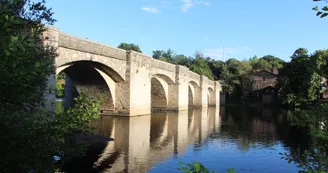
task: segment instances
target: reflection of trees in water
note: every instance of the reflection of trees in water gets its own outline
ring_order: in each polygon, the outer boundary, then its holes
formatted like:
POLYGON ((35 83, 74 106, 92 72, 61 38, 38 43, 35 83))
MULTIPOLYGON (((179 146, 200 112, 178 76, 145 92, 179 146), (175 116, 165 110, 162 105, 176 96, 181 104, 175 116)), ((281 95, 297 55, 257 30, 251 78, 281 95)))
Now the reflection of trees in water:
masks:
MULTIPOLYGON (((115 138, 115 145, 109 146, 97 146, 89 151, 94 154, 86 157, 86 161, 79 159, 80 162, 71 164, 72 167, 85 171, 67 171, 70 172, 85 172, 86 169, 90 172, 107 169, 125 171, 136 171, 143 172, 149 169, 149 166, 170 157, 174 154, 182 153, 188 144, 193 144, 195 151, 207 146, 214 140, 220 140, 220 143, 231 142, 236 143, 241 150, 248 150, 252 148, 259 148, 270 147, 281 142, 292 154, 297 159, 300 154, 308 147, 302 144, 308 140, 305 130, 289 126, 288 119, 285 112, 272 109, 256 109, 237 107, 220 108, 220 117, 216 116, 215 112, 211 110, 204 111, 196 109, 183 115, 179 115, 171 113, 154 114, 148 118, 142 119, 143 118, 113 117, 104 117, 92 124, 95 128, 96 134, 115 138), (146 138, 139 138, 138 134, 145 133, 142 129, 136 133, 139 128, 136 124, 147 126, 147 133, 146 138), (102 152, 107 154, 97 166, 92 169, 91 163, 96 162, 102 152), (145 150, 135 143, 136 139, 148 143, 145 150)), ((144 137, 146 135, 140 135, 140 137, 144 137)), ((67 166, 67 170, 71 166, 67 166)))
POLYGON ((276 109, 271 109, 267 108, 263 109, 255 109, 243 107, 225 107, 225 114, 221 114, 223 123, 221 127, 221 133, 228 138, 237 140, 239 147, 243 150, 247 150, 252 147, 252 148, 261 147, 270 147, 277 144, 281 142, 292 151, 296 155, 298 154, 306 148, 306 144, 304 140, 308 141, 307 140, 306 130, 302 129, 298 129, 289 125, 286 113, 280 111, 276 109), (261 146, 256 146, 255 144, 259 145, 261 146))
POLYGON ((78 172, 82 173, 86 172, 91 173, 95 173, 102 172, 111 167, 112 164, 119 158, 120 152, 121 151, 116 151, 113 153, 108 157, 104 158, 100 164, 96 166, 93 164, 99 159, 99 155, 101 155, 106 147, 108 143, 95 143, 97 144, 92 144, 87 147, 86 151, 84 156, 79 158, 73 159, 68 162, 64 162, 66 163, 61 167, 61 171, 66 172, 78 172))

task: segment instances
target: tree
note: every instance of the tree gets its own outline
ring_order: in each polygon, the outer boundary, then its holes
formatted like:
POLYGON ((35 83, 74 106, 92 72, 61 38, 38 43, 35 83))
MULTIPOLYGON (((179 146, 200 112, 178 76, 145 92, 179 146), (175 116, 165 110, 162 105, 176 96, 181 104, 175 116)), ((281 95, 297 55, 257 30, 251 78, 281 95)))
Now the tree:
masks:
POLYGON ((151 56, 155 59, 160 59, 164 53, 164 51, 162 50, 155 50, 157 51, 153 51, 153 56, 151 56))
POLYGON ((137 52, 142 53, 141 49, 140 49, 139 45, 137 45, 130 43, 131 44, 125 43, 124 42, 122 43, 117 47, 125 50, 132 50, 137 52))
POLYGON ((251 58, 249 60, 251 64, 253 69, 255 69, 255 66, 259 60, 257 56, 256 55, 251 58))
POLYGON ((270 72, 272 69, 273 68, 281 69, 284 66, 285 62, 285 61, 277 57, 270 55, 266 55, 261 58, 262 59, 268 62, 271 66, 270 72))
POLYGON ((258 59, 253 59, 258 57, 255 57, 249 61, 251 61, 251 64, 254 70, 257 71, 263 70, 270 71, 272 72, 275 67, 278 70, 282 68, 284 66, 285 62, 281 59, 277 57, 270 55, 266 55, 264 56, 257 60, 258 59))
POLYGON ((280 88, 279 95, 282 103, 288 105, 292 107, 300 107, 305 105, 312 101, 319 99, 319 94, 321 79, 320 75, 316 67, 315 61, 313 60, 313 56, 309 56, 307 50, 303 48, 298 48, 291 57, 292 58, 291 62, 286 65, 281 71, 280 76, 278 82, 278 87, 280 88))
POLYGON ((206 60, 202 57, 196 57, 190 67, 190 70, 197 73, 201 75, 203 75, 207 77, 212 80, 214 80, 214 77, 212 72, 210 68, 206 62, 206 60))
POLYGON ((75 107, 64 112, 54 115, 50 112, 46 112, 43 108, 44 96, 44 92, 54 92, 52 88, 47 88, 47 77, 54 73, 53 61, 56 55, 55 50, 49 46, 43 46, 41 36, 45 29, 44 24, 51 24, 55 21, 52 17, 52 11, 45 6, 45 1, 19 0, 3 0, 0 4, 0 84, 1 88, 0 93, 0 151, 1 155, 0 164, 0 171, 5 172, 54 172, 56 168, 55 163, 54 156, 62 156, 63 153, 67 159, 68 158, 82 154, 82 152, 71 153, 75 150, 69 147, 63 138, 76 132, 86 133, 85 124, 97 115, 100 107, 98 103, 98 99, 89 99, 83 95, 77 99, 75 107))
POLYGON ((223 71, 222 78, 226 82, 228 86, 224 88, 226 92, 227 91, 229 95, 228 96, 229 100, 234 101, 243 101, 244 99, 243 97, 245 93, 248 93, 252 91, 252 80, 251 76, 252 70, 251 62, 249 61, 239 61, 235 59, 229 59, 226 63, 226 70, 223 71))
POLYGON ((213 74, 215 79, 217 80, 219 79, 223 79, 223 75, 224 71, 228 70, 227 69, 226 64, 222 61, 216 61, 212 59, 213 60, 208 61, 209 66, 212 71, 213 74))
POLYGON ((269 62, 264 59, 259 59, 259 61, 254 65, 254 69, 257 71, 265 70, 267 71, 271 71, 272 67, 272 66, 269 62))
POLYGON ((160 50, 153 51, 153 58, 158 59, 165 60, 163 61, 169 62, 175 64, 176 64, 175 60, 175 56, 174 52, 170 49, 166 50, 168 51, 160 50))
POLYGON ((188 56, 186 56, 182 54, 178 55, 177 54, 174 58, 174 62, 177 64, 185 66, 189 68, 190 68, 192 61, 192 59, 187 57, 188 56))
MULTIPOLYGON (((319 8, 320 7, 316 6, 311 10, 317 11, 316 15, 319 16, 321 17, 319 18, 323 18, 327 16, 328 16, 328 6, 324 6, 319 8)), ((323 1, 327 2, 327 0, 312 0, 316 2, 323 1)))

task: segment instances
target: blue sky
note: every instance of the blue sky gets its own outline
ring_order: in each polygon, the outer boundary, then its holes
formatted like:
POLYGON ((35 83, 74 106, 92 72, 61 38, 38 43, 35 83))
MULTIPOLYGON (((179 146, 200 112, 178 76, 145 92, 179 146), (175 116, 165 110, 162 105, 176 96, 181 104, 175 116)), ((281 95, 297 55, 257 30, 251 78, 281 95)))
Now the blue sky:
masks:
POLYGON ((315 12, 311 10, 313 6, 326 3, 316 3, 311 0, 92 0, 47 0, 48 6, 52 8, 54 13, 54 18, 58 20, 54 25, 63 32, 105 44, 111 46, 116 47, 122 42, 138 44, 145 54, 152 55, 152 50, 165 50, 170 48, 178 54, 184 54, 188 56, 193 56, 197 50, 212 58, 223 60, 223 46, 225 61, 229 58, 235 58, 240 60, 247 59, 255 55, 260 57, 269 54, 276 56, 288 61, 295 50, 300 47, 306 48, 311 52, 320 49, 328 49, 328 18, 324 19, 315 16, 315 12))

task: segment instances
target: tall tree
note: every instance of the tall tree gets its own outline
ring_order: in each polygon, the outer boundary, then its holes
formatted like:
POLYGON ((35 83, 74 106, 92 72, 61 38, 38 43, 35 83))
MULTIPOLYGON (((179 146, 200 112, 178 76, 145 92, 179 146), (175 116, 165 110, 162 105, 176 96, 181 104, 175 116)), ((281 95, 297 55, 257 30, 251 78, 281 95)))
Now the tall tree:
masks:
POLYGON ((292 58, 291 62, 286 65, 283 70, 281 70, 280 76, 278 81, 278 85, 280 89, 280 98, 283 104, 288 105, 292 107, 299 107, 304 105, 311 101, 314 101, 318 99, 321 79, 320 75, 316 69, 312 56, 309 56, 307 50, 303 48, 298 48, 291 57, 292 58))
POLYGON ((259 59, 259 61, 254 65, 254 69, 257 71, 263 70, 270 71, 271 71, 272 67, 272 66, 269 62, 264 59, 259 59))
POLYGON ((130 44, 126 43, 122 42, 124 43, 122 43, 117 47, 125 50, 131 50, 142 53, 141 49, 140 49, 139 45, 138 45, 131 43, 130 44))
POLYGON ((212 72, 205 59, 204 58, 199 56, 200 57, 196 57, 190 67, 190 70, 197 73, 201 75, 203 75, 207 77, 212 80, 214 80, 214 77, 212 72))
POLYGON ((249 60, 251 64, 253 69, 255 69, 255 66, 259 60, 259 59, 256 55, 251 58, 249 60))
MULTIPOLYGON (((0 170, 5 173, 10 172, 43 172, 47 173, 56 171, 54 156, 65 156, 61 159, 70 157, 74 148, 69 148, 65 142, 64 137, 70 135, 74 132, 87 132, 86 129, 87 120, 99 111, 97 104, 91 102, 84 105, 85 97, 76 100, 77 102, 75 109, 71 109, 55 115, 51 113, 47 112, 43 109, 44 96, 44 92, 54 92, 52 88, 48 88, 47 83, 47 77, 54 73, 53 61, 56 55, 53 47, 42 45, 42 35, 46 28, 43 24, 51 24, 55 21, 52 17, 51 9, 46 8, 45 1, 21 0, 2 0, 0 4, 0 84, 1 88, 0 93, 0 151, 1 155, 0 164, 0 170)), ((82 154, 78 152, 74 154, 82 154)))

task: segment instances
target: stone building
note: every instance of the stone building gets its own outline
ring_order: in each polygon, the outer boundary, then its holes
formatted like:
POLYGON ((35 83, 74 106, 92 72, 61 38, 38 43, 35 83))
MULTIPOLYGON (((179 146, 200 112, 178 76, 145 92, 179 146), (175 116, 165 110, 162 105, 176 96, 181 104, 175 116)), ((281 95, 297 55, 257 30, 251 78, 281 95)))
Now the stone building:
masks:
POLYGON ((277 97, 277 90, 275 87, 278 77, 278 71, 275 69, 273 69, 272 72, 264 70, 257 72, 253 75, 253 82, 252 87, 253 89, 252 98, 255 102, 260 101, 264 104, 268 104, 273 103, 276 101, 277 97))
POLYGON ((253 86, 252 84, 253 91, 260 90, 265 88, 269 86, 270 86, 274 87, 276 84, 278 78, 277 73, 278 72, 271 72, 264 70, 258 72, 253 75, 253 86))

